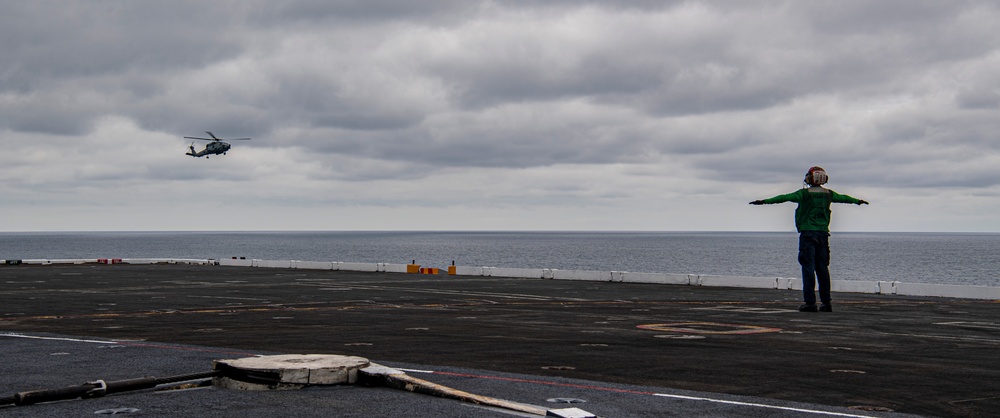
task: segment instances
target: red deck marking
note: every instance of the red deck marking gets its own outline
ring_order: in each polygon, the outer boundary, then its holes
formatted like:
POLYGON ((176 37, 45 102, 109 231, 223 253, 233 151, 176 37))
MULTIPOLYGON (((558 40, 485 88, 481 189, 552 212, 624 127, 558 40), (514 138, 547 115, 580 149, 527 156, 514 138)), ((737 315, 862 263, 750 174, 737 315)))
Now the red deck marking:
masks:
POLYGON ((740 335, 762 333, 778 332, 783 331, 779 328, 775 328, 749 325, 716 323, 712 322, 681 322, 677 323, 655 324, 648 324, 636 326, 640 329, 665 332, 672 332, 696 334, 731 335, 740 335))

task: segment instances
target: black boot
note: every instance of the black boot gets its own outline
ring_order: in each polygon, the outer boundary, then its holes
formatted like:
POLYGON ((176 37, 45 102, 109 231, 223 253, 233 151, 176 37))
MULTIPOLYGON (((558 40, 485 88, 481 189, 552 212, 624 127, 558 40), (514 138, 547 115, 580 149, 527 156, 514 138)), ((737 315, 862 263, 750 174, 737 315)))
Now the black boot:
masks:
POLYGON ((809 303, 799 306, 798 310, 801 312, 817 312, 818 310, 816 305, 814 304, 807 304, 809 303))

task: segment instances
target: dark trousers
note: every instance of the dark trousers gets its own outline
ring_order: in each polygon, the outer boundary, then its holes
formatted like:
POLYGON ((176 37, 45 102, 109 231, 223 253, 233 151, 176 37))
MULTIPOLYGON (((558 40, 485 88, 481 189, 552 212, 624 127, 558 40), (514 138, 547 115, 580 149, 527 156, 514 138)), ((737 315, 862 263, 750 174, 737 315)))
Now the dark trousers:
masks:
POLYGON ((820 299, 824 304, 831 302, 829 264, 830 260, 829 233, 821 231, 802 231, 800 234, 798 260, 802 268, 803 294, 805 303, 814 305, 816 301, 815 288, 818 280, 820 299))

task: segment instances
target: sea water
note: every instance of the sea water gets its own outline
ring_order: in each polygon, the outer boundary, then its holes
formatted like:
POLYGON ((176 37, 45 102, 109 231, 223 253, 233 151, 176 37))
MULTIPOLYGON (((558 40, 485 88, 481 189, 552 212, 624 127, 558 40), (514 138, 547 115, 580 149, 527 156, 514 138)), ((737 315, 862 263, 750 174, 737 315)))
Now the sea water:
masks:
MULTIPOLYGON (((0 233, 0 259, 175 258, 214 259, 238 257, 279 260, 410 263, 443 268, 449 265, 560 269, 796 278, 801 273, 796 260, 798 234, 791 232, 513 232, 386 231, 352 232, 325 231, 321 232, 88 232, 0 233)), ((834 280, 892 280, 913 283, 1000 286, 1000 234, 944 233, 834 233, 831 239, 831 270, 834 280)))

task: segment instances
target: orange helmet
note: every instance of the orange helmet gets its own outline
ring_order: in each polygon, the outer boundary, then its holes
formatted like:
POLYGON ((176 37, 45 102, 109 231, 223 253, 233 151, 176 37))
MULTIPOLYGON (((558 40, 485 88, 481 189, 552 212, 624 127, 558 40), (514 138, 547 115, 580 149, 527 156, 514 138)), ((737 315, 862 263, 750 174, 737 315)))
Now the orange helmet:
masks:
POLYGON ((817 186, 827 183, 829 179, 828 176, 823 168, 818 166, 814 166, 810 168, 805 176, 804 181, 807 184, 817 186))

